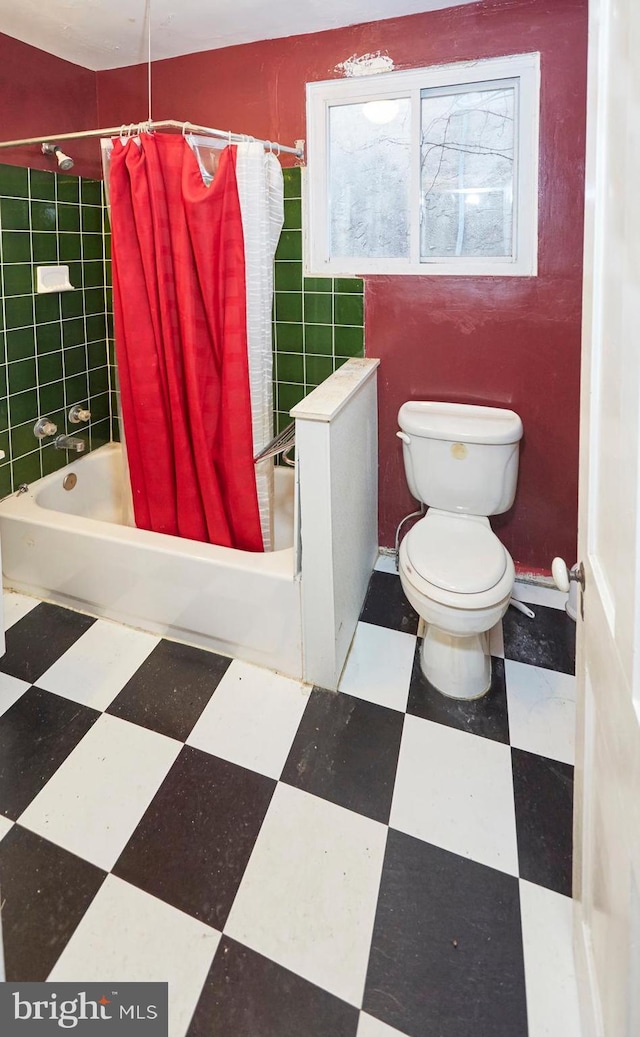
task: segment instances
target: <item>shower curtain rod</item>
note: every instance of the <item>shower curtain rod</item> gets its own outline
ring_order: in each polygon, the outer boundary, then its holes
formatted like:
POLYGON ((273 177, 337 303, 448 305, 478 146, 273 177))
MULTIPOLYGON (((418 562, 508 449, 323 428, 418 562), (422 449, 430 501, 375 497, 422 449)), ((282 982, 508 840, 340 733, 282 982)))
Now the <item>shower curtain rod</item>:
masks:
MULTIPOLYGON (((93 137, 128 136, 133 135, 137 132, 148 132, 164 129, 180 129, 183 133, 190 132, 226 139, 231 142, 255 141, 271 151, 293 154, 299 158, 304 158, 304 146, 294 148, 282 145, 277 142, 257 139, 250 136, 174 120, 164 120, 162 121, 150 121, 101 129, 60 134, 42 135, 36 137, 0 142, 0 149, 37 144, 48 141, 62 141, 93 137)), ((303 141, 295 143, 303 145, 303 141)))

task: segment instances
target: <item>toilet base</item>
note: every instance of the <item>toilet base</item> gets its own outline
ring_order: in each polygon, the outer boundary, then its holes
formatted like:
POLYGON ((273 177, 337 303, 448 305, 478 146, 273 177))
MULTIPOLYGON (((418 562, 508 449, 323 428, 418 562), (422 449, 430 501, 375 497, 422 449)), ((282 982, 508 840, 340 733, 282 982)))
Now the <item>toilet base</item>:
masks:
POLYGON ((491 683, 491 658, 489 653, 487 633, 472 634, 467 636, 454 636, 430 624, 427 628, 420 652, 421 669, 427 680, 442 694, 448 697, 461 700, 473 700, 481 697, 489 690, 491 683))

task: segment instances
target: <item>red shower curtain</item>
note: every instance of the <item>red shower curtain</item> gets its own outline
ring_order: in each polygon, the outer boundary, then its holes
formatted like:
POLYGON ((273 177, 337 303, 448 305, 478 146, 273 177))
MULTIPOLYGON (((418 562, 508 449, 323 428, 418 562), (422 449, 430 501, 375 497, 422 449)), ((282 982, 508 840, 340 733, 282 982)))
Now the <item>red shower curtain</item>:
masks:
POLYGON ((246 327, 244 244, 235 170, 236 147, 225 147, 212 185, 205 186, 193 152, 181 136, 142 134, 139 142, 115 143, 111 158, 110 187, 115 331, 122 408, 136 525, 141 528, 252 551, 263 550, 253 460, 246 327))

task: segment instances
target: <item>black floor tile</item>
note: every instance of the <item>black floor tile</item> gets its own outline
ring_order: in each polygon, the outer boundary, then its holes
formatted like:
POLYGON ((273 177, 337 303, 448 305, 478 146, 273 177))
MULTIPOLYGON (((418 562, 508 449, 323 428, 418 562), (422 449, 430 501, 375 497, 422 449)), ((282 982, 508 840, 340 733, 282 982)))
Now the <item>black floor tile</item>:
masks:
POLYGON ((368 623, 402 631, 411 634, 417 634, 419 617, 404 595, 399 576, 379 571, 374 571, 370 580, 363 608, 360 616, 360 620, 368 623))
POLYGON ((217 929, 222 930, 277 783, 268 778, 190 747, 184 747, 133 834, 113 870, 114 874, 217 929))
POLYGON ((509 608, 503 619, 504 648, 507 659, 571 674, 575 674, 575 648, 576 626, 565 611, 534 604, 535 619, 531 619, 513 608, 509 608))
POLYGON ((388 823, 404 719, 401 713, 345 694, 314 688, 311 694, 281 777, 287 783, 383 823, 388 823))
POLYGON ((99 711, 32 686, 0 717, 0 813, 15 820, 19 817, 99 717, 99 711))
POLYGON ((0 660, 0 670, 15 677, 33 684, 56 662, 95 621, 92 617, 86 616, 52 604, 40 603, 6 632, 6 653, 0 660))
POLYGON ((420 654, 421 642, 417 642, 409 693, 407 712, 422 718, 505 743, 509 744, 509 731, 504 662, 501 658, 492 658, 492 681, 489 691, 481 698, 469 701, 450 698, 440 693, 423 675, 420 664, 420 654))
POLYGON ((573 805, 573 769, 570 765, 520 750, 512 748, 512 759, 516 822, 520 877, 571 897, 572 888, 572 827, 573 805))
POLYGON ((356 1037, 359 1013, 357 1009, 261 955, 223 935, 188 1031, 188 1037, 270 1037, 356 1037))
POLYGON ((0 841, 0 888, 2 900, 2 930, 7 981, 45 981, 104 880, 106 872, 17 825, 0 841))
POLYGON ((108 713, 182 741, 186 740, 232 660, 194 647, 162 640, 150 654, 108 708, 108 713))
POLYGON ((363 1007, 365 1011, 412 1037, 527 1037, 527 1025, 518 879, 390 829, 384 863, 363 1007))

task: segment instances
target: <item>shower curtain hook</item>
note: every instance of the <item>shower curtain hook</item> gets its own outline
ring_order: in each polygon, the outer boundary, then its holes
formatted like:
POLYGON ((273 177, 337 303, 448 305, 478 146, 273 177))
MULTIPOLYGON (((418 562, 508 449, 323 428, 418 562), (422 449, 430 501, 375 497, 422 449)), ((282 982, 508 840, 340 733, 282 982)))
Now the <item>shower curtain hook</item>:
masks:
POLYGON ((278 143, 276 143, 277 151, 276 153, 278 158, 280 157, 280 152, 281 154, 280 148, 280 144, 278 143))
POLYGON ((182 130, 182 134, 185 139, 189 131, 189 128, 191 124, 189 122, 185 121, 183 124, 182 130))

